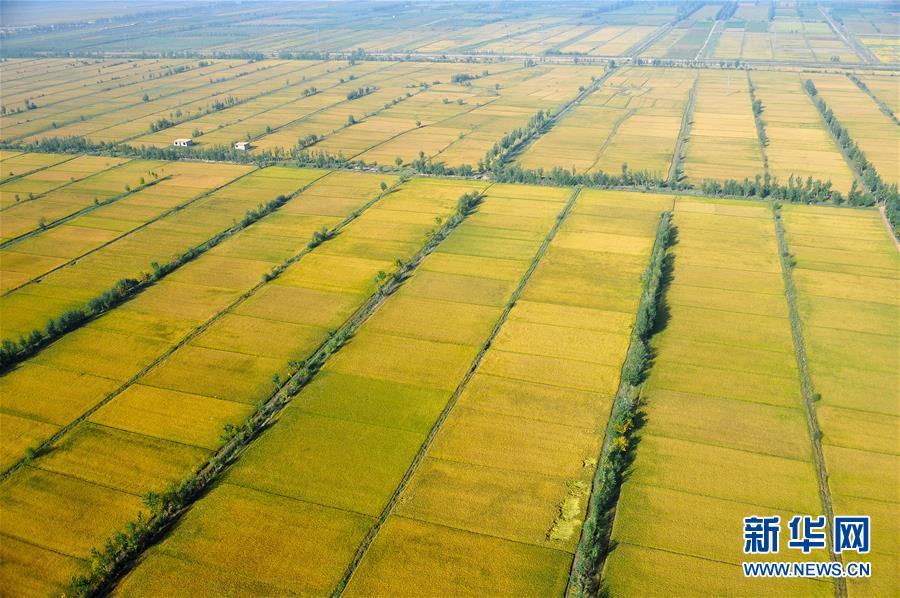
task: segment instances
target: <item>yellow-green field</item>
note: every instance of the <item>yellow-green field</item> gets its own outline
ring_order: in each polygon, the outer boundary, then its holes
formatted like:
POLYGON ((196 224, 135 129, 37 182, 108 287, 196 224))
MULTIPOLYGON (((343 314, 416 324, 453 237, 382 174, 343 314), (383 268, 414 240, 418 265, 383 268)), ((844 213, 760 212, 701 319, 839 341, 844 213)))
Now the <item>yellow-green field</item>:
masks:
MULTIPOLYGON (((330 173, 309 189, 309 207, 304 206, 305 193, 168 277, 126 304, 74 332, 2 378, 4 401, 4 468, 22 457, 25 450, 88 413, 90 418, 66 431, 48 457, 16 471, 3 482, 2 508, 17 508, 15 517, 3 519, 3 534, 76 559, 85 559, 88 550, 137 513, 138 503, 117 498, 157 490, 189 473, 217 442, 224 424, 241 422, 272 389, 271 375, 286 372, 288 359, 302 359, 370 295, 379 270, 392 271, 394 259, 409 259, 435 225, 435 218, 449 216, 460 193, 484 186, 465 182, 413 181, 385 197, 352 222, 340 235, 293 264, 276 280, 257 287, 261 275, 305 245, 314 229, 335 224, 378 194, 380 181, 394 182, 378 175, 330 173), (53 536, 52 528, 42 528, 42 522, 68 518, 95 520, 94 527, 78 534, 78 541, 53 536), (64 380, 84 384, 77 397, 67 393, 65 401, 27 399, 64 380), (277 261, 260 257, 258 240, 282 237, 287 241, 277 261), (30 518, 27 505, 38 500, 49 517, 30 518), (115 458, 97 459, 97 435, 102 434, 103 453, 115 458), (71 494, 80 492, 93 494, 72 507, 71 494), (250 286, 256 289, 245 301, 228 309, 250 286), (228 281, 220 275, 229 270, 240 275, 228 281), (54 485, 69 484, 65 492, 57 493, 54 485), (201 324, 202 334, 190 334, 201 324)), ((49 590, 76 572, 68 559, 48 573, 42 585, 49 590)), ((267 168, 293 181, 317 179, 326 172, 267 168)), ((30 579, 27 570, 16 566, 3 575, 14 588, 30 579)))
POLYGON ((879 109, 877 103, 848 78, 841 75, 817 75, 809 76, 817 88, 820 96, 826 103, 842 126, 849 130, 852 138, 864 153, 868 160, 873 164, 884 181, 889 184, 900 184, 900 147, 897 142, 897 125, 879 109))
POLYGON ((633 171, 645 171, 665 178, 671 163, 688 94, 695 76, 691 71, 676 69, 655 69, 634 67, 612 74, 599 88, 580 103, 546 134, 542 136, 525 151, 518 162, 523 168, 549 170, 556 166, 581 173, 601 170, 618 175, 624 163, 633 171))
MULTIPOLYGON (((667 593, 809 595, 832 595, 832 584, 817 580, 768 580, 744 578, 740 563, 754 556, 742 554, 741 519, 754 514, 817 514, 821 512, 810 441, 806 427, 772 215, 766 203, 678 199, 673 222, 679 239, 674 247, 672 279, 666 298, 668 318, 664 331, 654 339, 655 360, 643 394, 646 424, 640 429, 635 459, 619 498, 612 535, 613 548, 605 564, 602 579, 613 595, 644 595, 664 586, 667 593)), ((797 552, 796 559, 808 558, 797 552)))
POLYGON ((729 179, 742 180, 746 177, 751 179, 764 171, 761 150, 753 117, 747 78, 742 73, 706 71, 699 74, 690 132, 684 163, 684 174, 691 181, 698 182, 704 179, 729 179))
POLYGON ((435 596, 500 592, 519 595, 558 595, 564 592, 573 551, 578 540, 606 418, 627 346, 630 325, 636 308, 643 262, 648 257, 660 211, 672 207, 672 197, 646 195, 636 205, 628 193, 583 191, 487 353, 442 426, 404 493, 346 588, 349 595, 407 594, 410 581, 418 577, 421 592, 435 596), (490 565, 458 555, 484 552, 499 555, 490 565), (626 215, 616 212, 627 206, 634 208, 626 215), (557 289, 572 289, 563 296, 557 289), (567 371, 584 374, 567 377, 567 371), (431 572, 419 579, 419 571, 431 572))
POLYGON ((875 572, 870 579, 848 581, 850 596, 889 595, 899 582, 896 565, 900 549, 896 540, 900 535, 900 504, 896 492, 900 463, 897 436, 900 414, 896 399, 900 390, 896 370, 900 354, 897 323, 900 316, 900 285, 898 253, 875 212, 813 209, 801 210, 789 205, 783 209, 788 246, 797 263, 794 272, 813 390, 821 396, 817 410, 836 515, 867 514, 872 517, 872 538, 881 538, 866 557, 875 572), (857 243, 871 245, 865 251, 857 243))
MULTIPOLYGON (((334 356, 286 410, 278 424, 233 468, 208 505, 217 511, 194 512, 169 540, 147 557, 148 567, 139 569, 123 583, 125 591, 142 593, 148 589, 143 576, 169 559, 178 559, 194 571, 207 570, 206 561, 223 563, 242 577, 241 592, 267 584, 283 590, 296 587, 297 576, 303 577, 303 591, 314 594, 327 593, 337 584, 357 547, 402 478, 432 425, 464 376, 570 194, 566 189, 535 189, 498 185, 489 187, 483 205, 425 260, 409 281, 365 322, 349 344, 334 356), (297 532, 311 525, 321 528, 315 535, 289 533, 291 549, 274 551, 273 539, 261 528, 252 525, 232 528, 253 555, 213 551, 194 540, 207 528, 206 517, 229 519, 246 500, 256 501, 260 516, 281 519, 288 511, 296 514, 288 526, 297 532), (517 249, 504 257, 485 257, 497 243, 517 249), (314 519, 324 517, 330 522, 324 529, 314 519), (258 566, 262 558, 273 559, 264 569, 258 566), (514 216, 517 211, 529 212, 531 216, 514 216)), ((213 575, 206 584, 207 589, 231 583, 228 576, 213 575)), ((160 581, 155 591, 168 592, 179 582, 174 578, 160 581)))

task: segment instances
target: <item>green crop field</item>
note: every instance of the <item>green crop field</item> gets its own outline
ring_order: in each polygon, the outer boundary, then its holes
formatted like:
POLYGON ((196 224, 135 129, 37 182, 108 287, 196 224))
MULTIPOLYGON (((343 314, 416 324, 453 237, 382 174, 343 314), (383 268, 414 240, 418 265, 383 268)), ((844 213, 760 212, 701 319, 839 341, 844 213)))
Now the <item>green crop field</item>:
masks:
POLYGON ((900 10, 891 2, 671 0, 468 3, 452 0, 397 3, 252 0, 81 2, 0 0, 0 596, 177 596, 518 597, 895 596, 900 590, 900 240, 900 10))

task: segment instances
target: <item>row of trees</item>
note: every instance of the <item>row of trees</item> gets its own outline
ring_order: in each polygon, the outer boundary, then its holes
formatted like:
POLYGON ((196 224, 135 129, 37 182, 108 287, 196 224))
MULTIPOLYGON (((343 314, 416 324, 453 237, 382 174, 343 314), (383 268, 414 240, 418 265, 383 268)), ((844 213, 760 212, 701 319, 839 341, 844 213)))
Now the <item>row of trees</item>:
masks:
POLYGON ((43 329, 35 329, 26 335, 22 335, 17 339, 4 339, 0 345, 0 369, 5 369, 26 358, 42 347, 70 331, 81 326, 131 297, 141 290, 161 279, 171 272, 217 245, 240 230, 247 227, 278 208, 291 198, 282 194, 274 199, 246 212, 242 219, 232 227, 214 236, 203 243, 184 252, 165 264, 151 262, 151 272, 142 274, 140 278, 122 278, 110 288, 88 301, 82 306, 69 309, 56 318, 50 318, 43 329))
POLYGON ((661 306, 667 268, 667 249, 674 240, 675 231, 671 223, 671 212, 664 212, 661 217, 649 264, 644 274, 642 292, 619 387, 615 396, 595 476, 581 538, 577 548, 571 587, 575 596, 593 596, 598 594, 598 573, 609 548, 609 539, 614 511, 626 470, 632 457, 633 437, 639 415, 638 410, 640 403, 639 389, 645 378, 650 362, 649 340, 658 324, 657 315, 661 306))
MULTIPOLYGON (((887 213, 895 233, 900 229, 900 205, 900 198, 897 184, 886 184, 863 152, 851 137, 848 130, 842 126, 824 100, 811 80, 807 79, 803 85, 814 102, 831 133, 862 182, 865 190, 851 198, 851 203, 858 205, 865 205, 876 202, 884 204, 887 213)), ((855 181, 853 191, 858 189, 855 181)))
MULTIPOLYGON (((392 273, 381 278, 382 283, 371 298, 336 331, 332 333, 305 361, 290 360, 288 364, 289 378, 284 382, 274 375, 275 389, 271 396, 259 402, 253 414, 241 425, 226 424, 220 437, 220 445, 206 463, 180 482, 171 483, 163 492, 149 492, 144 495, 143 502, 150 515, 145 517, 139 512, 136 519, 114 534, 101 549, 92 549, 90 560, 85 569, 69 581, 66 594, 82 596, 98 594, 123 573, 128 563, 139 556, 177 516, 183 509, 197 498, 268 424, 277 413, 310 382, 326 361, 341 349, 384 297, 399 288, 421 261, 469 215, 475 211, 484 197, 479 193, 466 193, 458 199, 456 210, 410 260, 396 260, 396 268, 392 273)), ((390 191, 385 185, 379 198, 390 191)))

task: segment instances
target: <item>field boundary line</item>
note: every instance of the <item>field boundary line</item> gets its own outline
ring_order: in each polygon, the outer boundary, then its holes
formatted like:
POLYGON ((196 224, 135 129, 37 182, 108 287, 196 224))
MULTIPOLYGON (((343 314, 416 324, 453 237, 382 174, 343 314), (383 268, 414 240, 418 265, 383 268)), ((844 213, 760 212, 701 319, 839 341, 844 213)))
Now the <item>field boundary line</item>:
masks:
MULTIPOLYGON (((828 472, 821 440, 822 434, 817 418, 815 402, 820 398, 815 392, 809 371, 802 325, 792 273, 795 266, 794 258, 790 252, 786 238, 780 203, 770 202, 778 248, 786 301, 789 309, 789 318, 797 365, 805 416, 810 439, 811 451, 816 472, 820 499, 826 517, 829 522, 834 521, 834 512, 830 488, 828 484, 828 472)), ((832 562, 842 562, 841 556, 834 551, 834 540, 830 524, 826 529, 829 558, 832 562)), ((836 598, 847 598, 846 579, 837 576, 833 581, 836 598)))
POLYGON ((682 118, 681 126, 677 136, 671 162, 666 181, 670 186, 679 182, 679 179, 684 178, 683 167, 692 126, 693 122, 693 113, 700 76, 699 71, 695 76, 694 82, 689 92, 682 118))
POLYGON ((38 173, 53 167, 61 165, 76 159, 82 154, 66 154, 54 152, 34 152, 18 149, 21 153, 8 159, 22 156, 31 153, 43 153, 61 155, 67 155, 72 156, 53 164, 42 166, 20 174, 13 175, 0 181, 0 185, 4 185, 8 183, 16 181, 28 176, 38 173))
MULTIPOLYGON (((289 88, 298 87, 329 73, 324 73, 310 79, 286 86, 278 86, 248 97, 244 98, 222 108, 198 113, 197 114, 173 123, 172 125, 154 132, 145 130, 129 137, 125 137, 114 142, 116 144, 126 144, 141 137, 189 123, 204 117, 223 112, 289 88)), ((214 95, 207 97, 211 100, 224 94, 230 95, 244 88, 261 84, 283 76, 288 77, 302 73, 308 69, 323 63, 317 62, 308 67, 289 73, 271 75, 259 80, 238 85, 228 90, 219 92, 214 95)), ((224 126, 229 126, 295 101, 300 98, 294 98, 290 101, 266 109, 259 113, 253 114, 230 123, 224 126)), ((169 114, 183 107, 205 99, 201 97, 199 100, 183 101, 167 110, 169 114)), ((123 124, 119 122, 106 127, 92 131, 92 135, 105 130, 120 126, 123 124)), ((282 62, 272 66, 268 70, 275 69, 287 63, 282 62)), ((153 115, 166 113, 166 109, 156 111, 153 115)), ((227 83, 242 78, 236 77, 223 83, 227 83)), ((339 66, 334 72, 338 72, 346 67, 339 66)))
POLYGON ((21 201, 16 202, 5 207, 0 208, 0 214, 19 205, 23 205, 42 198, 51 193, 57 192, 77 183, 83 182, 98 176, 109 173, 109 172, 122 167, 135 161, 135 159, 125 159, 125 161, 93 173, 78 179, 67 181, 63 184, 43 192, 38 193, 21 201))
POLYGON ((523 153, 534 143, 545 135, 573 109, 588 97, 594 93, 614 74, 618 71, 619 67, 615 66, 609 68, 599 77, 592 81, 590 85, 581 90, 575 97, 546 119, 538 129, 533 131, 519 142, 509 148, 507 152, 500 156, 493 168, 501 168, 523 153))
MULTIPOLYGON (((293 369, 288 378, 258 404, 255 411, 239 426, 226 426, 222 442, 200 466, 186 478, 172 486, 162 494, 150 493, 144 496, 152 515, 149 520, 143 519, 141 512, 127 529, 132 538, 121 544, 113 558, 93 563, 98 566, 82 575, 76 575, 69 584, 76 595, 91 595, 108 593, 147 548, 155 544, 209 489, 218 478, 276 419, 281 412, 316 375, 329 358, 340 350, 357 330, 392 294, 406 282, 424 258, 431 254, 470 215, 475 212, 490 184, 481 189, 465 193, 458 202, 456 211, 444 221, 443 226, 427 238, 417 252, 406 261, 398 262, 398 268, 344 322, 339 329, 325 339, 311 352, 306 360, 293 369)), ((407 180, 399 179, 396 183, 365 204, 370 207, 401 186, 407 180)), ((273 279, 283 272, 285 268, 273 273, 273 279)))
MULTIPOLYGON (((99 402, 90 407, 81 415, 68 424, 62 427, 45 441, 41 442, 35 450, 36 456, 30 459, 26 456, 12 465, 0 474, 0 483, 4 480, 18 468, 49 450, 55 442, 82 421, 86 420, 91 415, 114 398, 136 383, 160 363, 205 330, 226 313, 241 303, 269 282, 271 278, 266 277, 221 310, 193 329, 174 344, 113 391, 109 393, 99 402)), ((299 196, 315 183, 329 174, 328 172, 295 191, 282 206, 299 196)), ((281 264, 279 267, 286 267, 294 263, 311 250, 308 245, 302 250, 281 264)), ((233 231, 237 233, 248 228, 268 215, 277 211, 278 207, 247 226, 233 231)), ((127 297, 123 302, 117 303, 114 308, 138 295, 135 293, 127 297)), ((92 319, 100 316, 108 312, 105 311, 92 317, 92 319)), ((220 242, 232 237, 229 235, 220 240, 220 242)), ((62 336, 52 340, 51 343, 63 337, 62 336)), ((139 287, 140 291, 148 287, 139 287)))
MULTIPOLYGON (((91 204, 81 209, 30 230, 0 243, 0 250, 5 250, 29 238, 40 235, 57 227, 71 220, 90 213, 100 208, 110 205, 172 178, 175 175, 165 175, 165 176, 153 179, 123 193, 118 194, 102 202, 91 204)), ((16 289, 11 289, 3 293, 4 296, 16 289)), ((22 284, 18 288, 33 281, 33 279, 22 284)))
POLYGON ((565 593, 567 597, 578 598, 598 595, 601 587, 603 567, 608 553, 615 513, 625 473, 634 449, 633 439, 635 420, 640 417, 641 391, 650 363, 651 354, 648 344, 658 325, 659 302, 668 288, 671 264, 669 250, 677 231, 672 223, 675 205, 673 200, 672 211, 661 211, 653 245, 647 259, 647 266, 642 275, 643 283, 626 354, 619 371, 619 383, 612 402, 600 446, 600 450, 577 546, 572 559, 565 593))
MULTIPOLYGON (((200 74, 193 71, 202 69, 191 69, 173 75, 189 73, 196 76, 189 78, 189 81, 198 78, 207 78, 202 84, 184 88, 170 93, 161 95, 153 99, 154 101, 175 96, 195 90, 201 89, 205 87, 209 87, 208 76, 218 73, 229 70, 226 66, 211 73, 200 74)), ((54 129, 64 127, 75 123, 80 122, 80 118, 71 118, 73 119, 57 123, 57 127, 54 127, 52 123, 46 127, 38 129, 6 139, 7 142, 16 141, 35 136, 54 129)), ((140 100, 129 104, 117 107, 95 116, 106 115, 115 113, 149 103, 140 100)), ((240 78, 242 75, 235 75, 222 83, 240 78)), ((274 68, 279 65, 275 64, 276 65, 266 66, 263 70, 274 68)), ((245 67, 251 64, 257 64, 248 62, 249 63, 240 66, 245 67)), ((100 131, 110 127, 103 127, 97 130, 100 131)), ((156 114, 156 110, 151 114, 156 114)))
POLYGON ((587 170, 589 172, 595 168, 602 158, 617 134, 620 127, 629 119, 633 116, 638 113, 638 109, 634 108, 627 108, 620 117, 615 120, 609 134, 595 154, 595 159, 587 170))
POLYGON ((481 364, 482 360, 507 320, 534 272, 545 255, 549 246, 574 206, 577 199, 582 192, 582 188, 578 186, 572 193, 568 201, 557 216, 553 225, 536 252, 529 267, 520 279, 518 286, 514 289, 494 326, 471 363, 469 368, 442 410, 378 518, 361 542, 353 558, 347 567, 343 576, 331 594, 332 598, 340 597, 366 553, 368 549, 389 517, 431 446, 433 441, 461 395, 481 364))
POLYGON ((30 280, 4 292, 1 296, 5 296, 26 286, 34 284, 42 278, 56 271, 69 266, 82 259, 108 246, 165 218, 174 213, 190 207, 191 205, 260 170, 255 167, 253 169, 217 187, 199 194, 145 222, 140 225, 85 252, 57 266, 30 280))
POLYGON ((845 76, 857 85, 857 87, 871 97, 874 102, 878 105, 881 111, 893 121, 895 125, 900 125, 900 120, 898 120, 897 116, 889 106, 880 98, 856 75, 852 73, 845 73, 845 76))

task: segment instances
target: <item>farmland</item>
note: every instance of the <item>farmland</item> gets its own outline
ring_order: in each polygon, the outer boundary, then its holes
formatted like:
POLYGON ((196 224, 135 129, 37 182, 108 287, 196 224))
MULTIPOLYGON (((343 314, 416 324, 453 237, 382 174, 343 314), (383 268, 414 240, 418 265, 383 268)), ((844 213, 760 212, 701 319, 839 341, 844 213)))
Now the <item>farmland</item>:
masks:
POLYGON ((123 3, 0 0, 0 594, 14 596, 557 596, 569 598, 668 596, 892 596, 900 585, 900 408, 900 169, 897 5, 888 3, 669 0, 533 3, 246 1, 123 3), (757 576, 753 566, 784 563, 792 575, 757 576))

